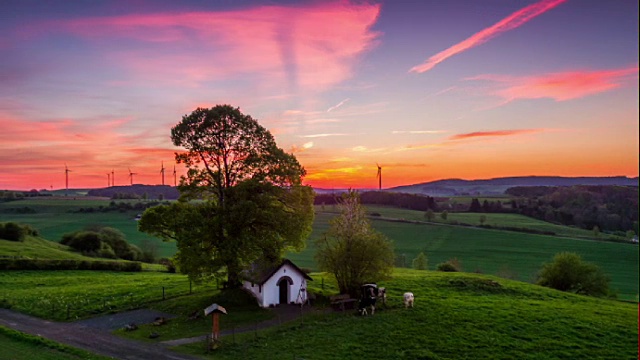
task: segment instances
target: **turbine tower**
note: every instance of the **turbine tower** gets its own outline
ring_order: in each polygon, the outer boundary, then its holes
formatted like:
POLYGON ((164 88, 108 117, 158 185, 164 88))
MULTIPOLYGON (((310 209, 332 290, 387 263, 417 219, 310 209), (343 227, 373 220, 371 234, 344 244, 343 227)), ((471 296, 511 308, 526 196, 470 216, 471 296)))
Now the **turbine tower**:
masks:
POLYGON ((113 169, 112 168, 111 175, 111 182, 112 186, 115 186, 115 174, 113 169))
POLYGON ((173 170, 174 183, 174 187, 178 186, 177 185, 177 180, 176 171, 175 164, 173 170))
POLYGON ((137 173, 135 173, 131 172, 130 167, 129 170, 129 174, 130 180, 130 184, 133 185, 133 175, 137 175, 137 173))
POLYGON ((165 169, 162 161, 161 164, 161 168, 160 172, 162 175, 162 185, 165 185, 165 169))
POLYGON ((382 186, 382 167, 376 163, 378 169, 376 177, 378 178, 379 186, 379 190, 381 190, 382 186))
POLYGON ((68 175, 71 170, 69 170, 65 162, 65 196, 69 195, 68 194, 69 187, 68 186, 68 175))
POLYGON ((111 173, 107 173, 106 176, 107 174, 108 182, 108 187, 112 186, 111 185, 111 173))

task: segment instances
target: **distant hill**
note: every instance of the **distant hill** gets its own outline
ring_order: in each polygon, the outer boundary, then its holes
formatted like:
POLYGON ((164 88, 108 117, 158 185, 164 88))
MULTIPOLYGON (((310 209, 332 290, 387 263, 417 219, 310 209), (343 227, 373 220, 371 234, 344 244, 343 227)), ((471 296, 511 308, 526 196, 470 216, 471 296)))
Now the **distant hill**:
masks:
POLYGON ((638 177, 630 178, 622 176, 612 177, 570 177, 548 176, 529 176, 525 177, 509 177, 479 180, 448 179, 411 185, 401 186, 388 189, 386 191, 420 194, 435 196, 476 195, 503 195, 508 188, 518 186, 560 186, 595 185, 638 186, 638 177))

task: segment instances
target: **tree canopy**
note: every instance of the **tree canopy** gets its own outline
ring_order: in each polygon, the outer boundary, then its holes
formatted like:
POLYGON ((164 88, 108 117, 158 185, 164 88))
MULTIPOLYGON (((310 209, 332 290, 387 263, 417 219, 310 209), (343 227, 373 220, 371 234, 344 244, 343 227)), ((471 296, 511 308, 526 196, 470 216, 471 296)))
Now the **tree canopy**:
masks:
POLYGON ((330 221, 330 230, 321 238, 316 240, 317 251, 315 257, 320 269, 334 274, 341 292, 357 296, 361 285, 367 282, 373 282, 381 280, 389 276, 393 268, 394 260, 393 246, 390 240, 372 228, 360 203, 358 194, 353 190, 343 195, 340 205, 342 214, 330 221))
POLYGON ((585 262, 578 254, 567 252, 563 252, 555 255, 552 262, 544 264, 538 275, 538 279, 537 284, 563 291, 586 295, 597 296, 604 296, 609 294, 609 277, 597 266, 591 263, 585 262))
POLYGON ((219 105, 209 109, 199 108, 184 117, 171 131, 173 143, 186 149, 184 153, 176 154, 176 162, 185 164, 188 170, 179 187, 181 198, 179 202, 147 209, 138 225, 141 230, 168 240, 177 240, 178 251, 176 258, 179 269, 194 279, 220 275, 223 269, 231 286, 240 285, 240 272, 253 262, 278 262, 286 250, 301 250, 310 231, 313 218, 313 190, 301 184, 305 171, 294 156, 278 148, 272 135, 255 120, 229 105, 219 105))

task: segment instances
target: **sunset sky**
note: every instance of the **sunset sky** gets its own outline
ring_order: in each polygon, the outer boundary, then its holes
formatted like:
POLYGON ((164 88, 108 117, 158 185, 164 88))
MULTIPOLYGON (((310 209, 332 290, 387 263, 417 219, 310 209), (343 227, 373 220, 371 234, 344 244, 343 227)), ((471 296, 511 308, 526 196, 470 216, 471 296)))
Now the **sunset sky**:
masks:
POLYGON ((496 0, 354 1, 155 1, 76 1, 2 0, 0 10, 0 189, 60 189, 65 187, 65 163, 69 169, 69 188, 107 187, 107 172, 115 171, 115 185, 127 185, 129 168, 135 173, 134 183, 160 184, 161 161, 167 169, 166 182, 173 185, 174 152, 179 150, 170 141, 170 129, 195 108, 230 104, 255 118, 275 136, 279 146, 295 155, 308 172, 304 183, 322 188, 376 188, 376 163, 381 164, 384 188, 448 178, 482 179, 506 176, 548 175, 571 176, 638 176, 639 149, 638 94, 638 0, 553 0, 531 1, 496 0))

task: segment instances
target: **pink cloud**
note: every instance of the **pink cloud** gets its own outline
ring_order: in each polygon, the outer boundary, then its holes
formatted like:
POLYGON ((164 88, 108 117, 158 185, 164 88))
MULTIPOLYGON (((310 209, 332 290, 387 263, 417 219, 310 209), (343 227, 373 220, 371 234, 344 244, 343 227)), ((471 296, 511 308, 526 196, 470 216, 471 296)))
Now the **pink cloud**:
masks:
POLYGON ((567 1, 568 0, 542 0, 540 2, 530 5, 515 12, 491 26, 486 28, 466 39, 432 56, 423 63, 415 66, 408 71, 412 72, 423 73, 431 69, 441 62, 450 57, 482 44, 504 32, 514 29, 524 24, 534 18, 546 12, 567 1))
POLYGON ((516 77, 493 75, 480 75, 466 80, 482 80, 491 82, 496 84, 497 89, 490 90, 492 94, 501 97, 507 102, 517 99, 526 99, 549 98, 559 101, 564 101, 579 98, 612 90, 621 87, 623 83, 633 78, 637 80, 638 66, 628 68, 596 71, 572 71, 546 74, 534 76, 516 77))
MULTIPOLYGON (((40 121, 28 121, 13 115, 0 114, 0 128, 12 130, 0 132, 0 162, 4 175, 0 176, 0 188, 59 188, 64 187, 64 168, 65 162, 72 171, 73 187, 107 186, 106 173, 115 168, 117 185, 125 185, 128 166, 139 174, 134 180, 139 183, 158 184, 161 180, 158 174, 162 160, 167 168, 173 163, 175 151, 167 139, 165 145, 156 145, 151 132, 129 133, 122 128, 132 119, 106 119, 98 124, 92 119, 72 119, 40 121)), ((180 173, 185 172, 179 164, 180 173)))
POLYGON ((538 133, 544 131, 544 129, 519 129, 517 130, 499 130, 493 131, 475 132, 459 134, 454 135, 448 138, 448 140, 463 140, 472 138, 485 137, 492 137, 513 136, 527 134, 538 133))
POLYGON ((117 64, 129 70, 136 79, 173 82, 189 86, 197 86, 202 82, 228 79, 232 76, 249 75, 261 81, 262 86, 288 85, 293 90, 323 90, 352 77, 359 56, 375 45, 378 34, 370 29, 376 21, 380 11, 380 5, 362 3, 354 4, 345 1, 326 4, 317 3, 305 6, 260 6, 240 10, 212 12, 167 13, 88 18, 43 24, 37 31, 63 30, 89 40, 95 51, 105 51, 109 62, 117 64))

